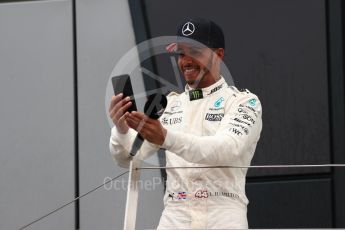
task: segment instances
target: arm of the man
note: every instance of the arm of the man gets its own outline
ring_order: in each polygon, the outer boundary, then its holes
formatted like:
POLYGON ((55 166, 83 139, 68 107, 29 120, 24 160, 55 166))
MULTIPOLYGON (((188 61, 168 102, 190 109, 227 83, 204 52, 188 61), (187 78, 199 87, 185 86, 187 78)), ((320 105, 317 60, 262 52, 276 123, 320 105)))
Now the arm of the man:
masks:
MULTIPOLYGON (((130 128, 126 134, 122 134, 117 131, 115 126, 113 127, 111 131, 111 135, 109 145, 110 151, 113 158, 118 164, 119 166, 124 167, 128 167, 131 158, 130 156, 130 152, 134 141, 137 135, 136 131, 130 128)), ((134 156, 138 159, 143 160, 147 158, 153 154, 154 153, 158 151, 159 147, 159 146, 153 144, 148 142, 149 141, 144 141, 138 153, 134 156)))
POLYGON ((237 161, 238 158, 254 145, 254 148, 259 138, 262 127, 262 112, 261 103, 255 95, 249 93, 237 97, 233 102, 227 104, 225 108, 225 114, 221 122, 220 127, 216 134, 213 136, 198 136, 178 131, 168 130, 162 147, 180 156, 190 162, 211 165, 230 165, 237 161))
MULTIPOLYGON (((129 153, 131 150, 134 141, 137 135, 136 131, 128 127, 128 126, 125 120, 128 112, 126 112, 131 105, 130 99, 129 97, 123 98, 123 94, 118 94, 120 95, 113 96, 109 108, 109 115, 113 122, 115 126, 111 129, 111 135, 109 145, 110 151, 113 158, 121 167, 128 167, 131 158, 129 153)), ((156 151, 159 147, 145 141, 144 142, 140 150, 135 156, 139 159, 143 159, 156 151)))
POLYGON ((114 160, 122 167, 127 167, 129 166, 130 156, 129 152, 132 145, 134 141, 136 133, 133 129, 129 129, 127 133, 126 134, 122 134, 118 132, 115 126, 111 129, 111 134, 109 144, 110 152, 114 160))

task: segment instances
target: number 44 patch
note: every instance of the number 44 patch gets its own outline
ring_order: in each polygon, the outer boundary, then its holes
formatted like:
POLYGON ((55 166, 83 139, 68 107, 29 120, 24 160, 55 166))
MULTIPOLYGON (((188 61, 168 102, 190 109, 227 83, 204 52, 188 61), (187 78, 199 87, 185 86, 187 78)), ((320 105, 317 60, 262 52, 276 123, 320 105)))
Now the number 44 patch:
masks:
POLYGON ((195 197, 198 198, 208 198, 208 194, 207 190, 199 190, 195 193, 195 197))

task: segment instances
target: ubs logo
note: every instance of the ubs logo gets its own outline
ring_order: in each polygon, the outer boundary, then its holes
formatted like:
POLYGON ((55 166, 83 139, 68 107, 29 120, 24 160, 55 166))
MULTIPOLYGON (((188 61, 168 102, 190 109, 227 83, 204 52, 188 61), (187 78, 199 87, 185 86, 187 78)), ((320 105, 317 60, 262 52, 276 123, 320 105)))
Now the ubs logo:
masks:
POLYGON ((162 123, 166 125, 167 125, 169 120, 165 117, 163 118, 162 119, 162 123))
POLYGON ((171 125, 178 124, 182 122, 182 117, 172 118, 168 119, 165 117, 163 118, 162 119, 162 123, 165 125, 171 125))

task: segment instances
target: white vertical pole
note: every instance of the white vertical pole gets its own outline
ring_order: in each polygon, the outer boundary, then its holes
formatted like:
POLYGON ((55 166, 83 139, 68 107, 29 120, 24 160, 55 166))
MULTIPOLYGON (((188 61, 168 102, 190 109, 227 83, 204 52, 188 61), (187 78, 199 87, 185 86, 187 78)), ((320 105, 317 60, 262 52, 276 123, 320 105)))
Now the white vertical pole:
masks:
POLYGON ((124 226, 124 230, 135 230, 136 220, 138 201, 138 192, 139 194, 138 182, 140 178, 140 170, 136 170, 140 165, 140 161, 134 158, 130 161, 128 186, 127 191, 126 207, 125 212, 124 226))

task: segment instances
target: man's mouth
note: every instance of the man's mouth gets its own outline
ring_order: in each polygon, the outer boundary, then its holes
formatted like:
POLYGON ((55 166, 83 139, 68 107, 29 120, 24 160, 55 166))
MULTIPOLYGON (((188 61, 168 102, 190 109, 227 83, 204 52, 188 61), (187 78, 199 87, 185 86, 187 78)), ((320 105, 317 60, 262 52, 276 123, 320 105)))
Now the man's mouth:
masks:
POLYGON ((193 76, 197 75, 200 71, 200 67, 198 66, 193 66, 187 65, 189 66, 184 66, 183 69, 183 74, 186 76, 193 76))

